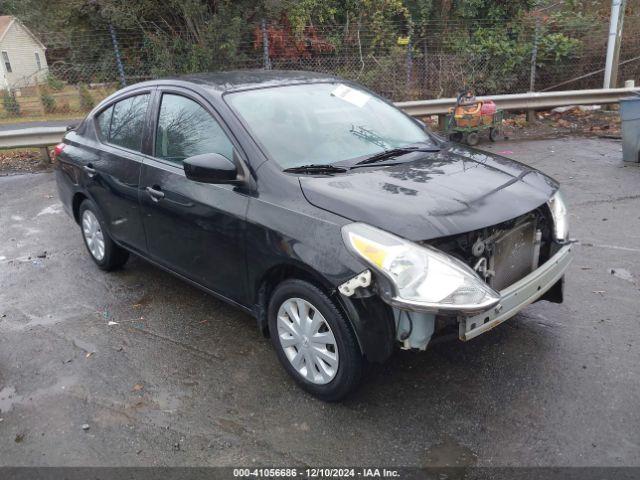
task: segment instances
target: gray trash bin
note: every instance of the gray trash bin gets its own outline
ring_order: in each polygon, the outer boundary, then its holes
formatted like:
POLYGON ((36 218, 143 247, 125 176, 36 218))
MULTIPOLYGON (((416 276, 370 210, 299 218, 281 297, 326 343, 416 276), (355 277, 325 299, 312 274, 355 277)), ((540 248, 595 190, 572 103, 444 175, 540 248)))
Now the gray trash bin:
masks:
POLYGON ((637 96, 624 98, 620 100, 620 112, 622 128, 623 152, 623 161, 630 162, 640 163, 640 95, 637 96))

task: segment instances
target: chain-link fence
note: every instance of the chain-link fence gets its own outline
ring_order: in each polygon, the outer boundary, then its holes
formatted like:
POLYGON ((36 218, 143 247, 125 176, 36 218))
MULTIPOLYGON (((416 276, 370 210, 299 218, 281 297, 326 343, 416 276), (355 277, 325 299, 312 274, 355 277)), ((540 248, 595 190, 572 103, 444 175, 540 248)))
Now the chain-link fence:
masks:
MULTIPOLYGON (((237 36, 232 39, 143 24, 138 30, 105 30, 88 33, 42 32, 37 34, 47 48, 46 58, 31 74, 13 81, 4 91, 0 111, 0 119, 20 119, 80 117, 102 99, 123 85, 164 76, 209 71, 255 68, 310 70, 333 74, 360 82, 386 97, 397 101, 455 96, 463 87, 470 86, 480 95, 561 89, 601 88, 609 25, 602 21, 596 24, 561 21, 539 17, 532 18, 498 27, 478 20, 473 26, 440 22, 400 28, 396 25, 321 27, 307 27, 301 32, 292 32, 290 27, 268 22, 239 26, 237 36)), ((621 47, 618 84, 628 79, 640 80, 640 17, 627 17, 621 47)))

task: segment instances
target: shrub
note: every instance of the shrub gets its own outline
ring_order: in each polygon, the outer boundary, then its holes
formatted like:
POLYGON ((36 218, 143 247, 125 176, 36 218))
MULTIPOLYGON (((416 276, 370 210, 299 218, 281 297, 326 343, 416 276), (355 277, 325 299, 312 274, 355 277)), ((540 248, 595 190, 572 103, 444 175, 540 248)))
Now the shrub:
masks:
POLYGON ((56 103, 55 99, 46 88, 41 88, 40 93, 40 97, 43 108, 45 113, 51 113, 55 112, 56 107, 56 103))
POLYGON ((47 83, 48 87, 56 91, 61 91, 64 87, 64 82, 61 80, 57 78, 52 74, 47 75, 47 83))
POLYGON ((7 89, 3 90, 3 105, 6 112, 8 116, 20 116, 21 112, 20 110, 20 106, 16 98, 15 93, 7 89))
POLYGON ((82 111, 87 111, 91 110, 94 106, 95 102, 90 92, 85 84, 81 84, 79 88, 80 106, 82 111))

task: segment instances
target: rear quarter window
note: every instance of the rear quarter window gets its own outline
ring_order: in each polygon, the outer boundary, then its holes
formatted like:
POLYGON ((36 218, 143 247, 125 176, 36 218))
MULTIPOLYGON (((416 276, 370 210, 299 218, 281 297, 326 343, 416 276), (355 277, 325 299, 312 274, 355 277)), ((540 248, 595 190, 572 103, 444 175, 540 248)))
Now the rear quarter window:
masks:
POLYGON ((101 140, 108 141, 109 135, 109 130, 111 122, 113 107, 109 107, 109 108, 105 110, 96 117, 96 125, 98 134, 101 140))

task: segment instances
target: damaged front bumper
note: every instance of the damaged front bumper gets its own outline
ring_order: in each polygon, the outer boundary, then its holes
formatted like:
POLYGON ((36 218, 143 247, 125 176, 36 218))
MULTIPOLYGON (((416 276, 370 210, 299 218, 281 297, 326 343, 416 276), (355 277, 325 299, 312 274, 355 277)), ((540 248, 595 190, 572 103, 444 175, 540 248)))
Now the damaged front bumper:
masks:
MULTIPOLYGON (((531 273, 515 283, 499 292, 500 298, 497 304, 481 312, 458 312, 454 317, 458 324, 458 336, 460 340, 467 341, 486 332, 514 316, 526 306, 538 300, 551 289, 560 282, 573 257, 574 245, 570 243, 563 246, 547 261, 531 273)), ((397 307, 393 309, 396 326, 396 340, 400 342, 403 349, 414 349, 425 350, 435 333, 437 315, 433 313, 404 309, 397 307)))
MULTIPOLYGON (((548 260, 522 279, 500 291, 498 303, 480 309, 476 306, 465 311, 447 312, 419 309, 414 305, 400 305, 379 291, 379 299, 391 306, 395 325, 395 340, 399 342, 403 349, 414 349, 425 350, 436 332, 437 318, 446 319, 447 324, 458 321, 458 337, 464 342, 484 333, 512 317, 525 307, 538 300, 560 282, 573 257, 574 243, 569 243, 564 245, 548 260)), ((372 282, 371 272, 367 270, 341 285, 338 290, 347 297, 352 297, 360 287, 366 289, 372 282)))
POLYGON ((570 243, 564 246, 547 261, 525 277, 500 292, 500 301, 495 307, 487 311, 470 316, 459 316, 459 338, 464 341, 469 340, 491 329, 515 315, 526 306, 536 301, 541 297, 562 278, 573 257, 574 245, 570 243))

